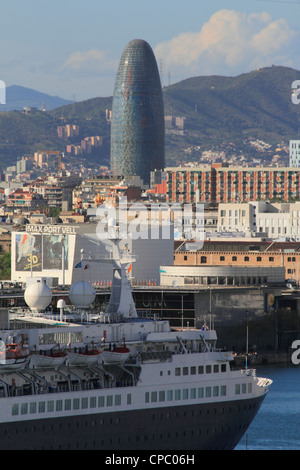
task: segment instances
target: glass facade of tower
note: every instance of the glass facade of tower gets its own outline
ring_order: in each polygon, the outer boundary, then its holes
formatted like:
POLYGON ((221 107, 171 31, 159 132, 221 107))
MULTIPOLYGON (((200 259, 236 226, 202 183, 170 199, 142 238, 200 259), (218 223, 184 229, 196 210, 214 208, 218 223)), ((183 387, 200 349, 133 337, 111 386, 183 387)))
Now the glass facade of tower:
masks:
POLYGON ((165 144, 164 111, 162 91, 157 64, 152 50, 148 43, 142 40, 133 40, 126 46, 121 57, 115 84, 112 109, 111 134, 111 170, 115 176, 128 176, 139 175, 147 185, 150 181, 150 172, 156 169, 164 169, 165 161, 165 144))

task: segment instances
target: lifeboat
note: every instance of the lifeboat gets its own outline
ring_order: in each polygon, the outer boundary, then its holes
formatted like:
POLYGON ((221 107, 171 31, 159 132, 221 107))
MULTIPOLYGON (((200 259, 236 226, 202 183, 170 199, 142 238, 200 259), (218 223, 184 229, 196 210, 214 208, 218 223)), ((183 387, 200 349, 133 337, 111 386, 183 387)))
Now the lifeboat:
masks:
POLYGON ((106 349, 102 351, 101 360, 104 364, 118 364, 126 362, 130 355, 130 349, 125 346, 115 347, 117 348, 110 350, 111 349, 106 349))
POLYGON ((12 370, 19 370, 25 368, 29 361, 29 351, 27 347, 24 347, 23 341, 20 343, 10 343, 6 344, 4 349, 0 351, 0 371, 9 369, 12 370))
POLYGON ((45 351, 35 352, 30 355, 29 367, 33 369, 36 368, 56 368, 64 364, 67 358, 67 353, 59 350, 55 351, 51 350, 52 351, 45 351))
POLYGON ((68 351, 66 364, 69 366, 73 366, 92 365, 97 363, 100 357, 101 353, 101 352, 94 348, 90 349, 86 348, 80 349, 82 348, 76 348, 73 350, 68 351))

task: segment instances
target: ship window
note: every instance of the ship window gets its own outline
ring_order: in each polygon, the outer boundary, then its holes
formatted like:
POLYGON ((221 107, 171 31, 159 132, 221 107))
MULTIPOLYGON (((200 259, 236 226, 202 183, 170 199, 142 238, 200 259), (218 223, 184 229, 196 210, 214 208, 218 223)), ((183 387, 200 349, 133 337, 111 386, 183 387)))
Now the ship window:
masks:
POLYGON ((182 394, 182 398, 184 399, 188 399, 188 389, 183 389, 182 394))
POLYGON ((221 391, 221 396, 226 396, 226 385, 222 385, 221 388, 220 393, 221 391))
POLYGON ((157 402, 157 392, 153 391, 155 392, 151 392, 151 402, 157 402))
POLYGON ((191 369, 190 373, 192 374, 190 375, 195 375, 196 373, 196 366, 192 366, 191 369))
POLYGON ((213 389, 213 396, 215 397, 219 396, 219 388, 218 386, 214 386, 213 389))
POLYGON ((198 366, 198 374, 203 374, 204 371, 203 366, 198 366))
POLYGON ((47 404, 47 411, 49 412, 53 412, 54 410, 54 401, 52 400, 50 401, 48 401, 47 404))
POLYGON ((177 390, 179 389, 175 390, 175 400, 180 400, 181 398, 181 390, 177 390))
POLYGON ((165 401, 165 391, 159 391, 159 401, 161 402, 165 401))
POLYGON ((113 404, 113 397, 112 395, 108 395, 107 398, 107 400, 106 405, 108 406, 112 406, 113 404))
POLYGON ((21 406, 21 415, 27 414, 28 412, 28 404, 26 403, 22 403, 21 406))
POLYGON ((248 393, 252 393, 252 383, 248 383, 248 393))
POLYGON ((63 401, 61 400, 57 400, 56 403, 56 411, 62 411, 63 405, 63 401))
POLYGON ((115 398, 115 405, 117 406, 121 405, 121 395, 116 395, 115 398))
POLYGON ((145 402, 148 403, 149 403, 149 392, 146 392, 145 395, 145 402))
POLYGON ((211 373, 211 365, 207 365, 206 367, 206 371, 207 375, 209 373, 211 373))
MULTIPOLYGON (((71 410, 71 399, 66 399, 65 402, 65 410, 71 410)), ((41 404, 42 403, 38 404, 41 405, 41 404)), ((38 407, 40 408, 40 406, 38 407)), ((40 411, 40 409, 38 410, 40 411)))
POLYGON ((73 399, 73 408, 74 410, 78 410, 80 407, 80 402, 79 398, 75 398, 77 399, 73 399))
POLYGON ((12 409, 12 415, 18 415, 19 413, 19 405, 17 404, 13 404, 12 409))
POLYGON ((221 365, 221 372, 226 372, 226 363, 222 364, 221 365))
POLYGON ((204 396, 204 391, 203 387, 199 388, 198 389, 198 398, 203 398, 204 396))
POLYGON ((83 409, 87 409, 88 407, 88 399, 87 397, 83 397, 81 403, 82 410, 83 409))
POLYGON ((97 405, 96 404, 97 402, 96 397, 91 397, 90 400, 90 407, 92 408, 96 408, 97 405))
POLYGON ((248 384, 244 383, 242 385, 242 394, 246 394, 246 385, 248 384))
POLYGON ((175 368, 175 376, 180 376, 181 375, 181 371, 180 368, 175 368))
POLYGON ((218 373, 219 371, 219 365, 217 364, 216 363, 213 367, 213 371, 214 373, 218 373))
POLYGON ((37 402, 31 402, 30 405, 30 414, 32 414, 36 413, 36 408, 37 410, 36 403, 37 402))
POLYGON ((188 375, 188 367, 183 367, 183 375, 188 375))
POLYGON ((98 407, 104 407, 104 398, 105 397, 102 396, 98 397, 98 407))
POLYGON ((38 409, 39 413, 44 413, 45 411, 45 402, 43 401, 41 402, 39 402, 39 406, 38 409))
POLYGON ((190 391, 190 398, 192 399, 196 398, 196 388, 192 388, 190 391))
POLYGON ((205 394, 206 398, 211 397, 211 387, 206 387, 205 390, 205 394))
POLYGON ((127 394, 127 403, 128 405, 131 404, 131 394, 127 394))
POLYGON ((235 387, 235 393, 236 395, 240 394, 240 384, 236 384, 235 387))
POLYGON ((173 399, 173 391, 171 390, 167 390, 167 399, 168 401, 172 401, 173 399))

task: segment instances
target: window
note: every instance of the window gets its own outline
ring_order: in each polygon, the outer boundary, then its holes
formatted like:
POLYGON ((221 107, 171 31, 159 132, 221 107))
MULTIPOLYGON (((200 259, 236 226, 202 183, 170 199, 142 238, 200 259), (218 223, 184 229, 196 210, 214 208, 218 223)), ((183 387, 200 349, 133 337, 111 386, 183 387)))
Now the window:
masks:
POLYGON ((160 402, 164 402, 165 400, 165 391, 159 391, 159 400, 160 402))
POLYGON ((220 388, 221 396, 225 396, 226 394, 226 385, 222 385, 220 388))
POLYGON ((244 259, 244 261, 249 261, 249 257, 247 256, 245 256, 244 259))
POLYGON ((96 408, 97 404, 97 402, 96 397, 91 397, 90 400, 90 407, 92 408, 96 408))
POLYGON ((238 395, 240 394, 240 384, 236 384, 235 387, 235 394, 238 395))
POLYGON ((259 263, 262 259, 259 255, 256 259, 259 263))
POLYGON ((200 261, 202 265, 203 262, 203 264, 207 263, 207 257, 205 256, 201 256, 201 261, 200 261))
POLYGON ((30 414, 35 414, 36 412, 37 407, 36 406, 36 402, 32 402, 31 404, 30 402, 30 414))
POLYGON ((105 397, 101 396, 99 397, 98 398, 98 407, 104 407, 105 403, 104 398, 105 397))
POLYGON ((49 412, 53 412, 54 410, 54 401, 52 400, 50 401, 48 401, 47 404, 47 411, 49 412))
POLYGON ((113 404, 113 397, 112 395, 108 395, 107 397, 106 404, 108 406, 112 406, 113 404))
POLYGON ((87 397, 83 397, 81 403, 82 409, 87 409, 88 407, 88 399, 87 397))
POLYGON ((213 367, 213 371, 214 373, 218 373, 219 371, 219 365, 217 364, 216 363, 213 367))
POLYGON ((175 390, 175 400, 180 400, 181 398, 181 390, 177 390, 179 389, 175 390))
POLYGON ((183 389, 182 394, 182 396, 183 400, 188 399, 188 389, 183 389))
POLYGON ((18 415, 19 411, 19 405, 17 404, 13 404, 12 409, 12 415, 18 415))
POLYGON ((121 404, 121 395, 116 395, 115 398, 115 404, 116 406, 120 406, 121 404))
POLYGON ((232 261, 237 261, 237 257, 236 256, 232 256, 232 261))
POLYGON ((56 411, 62 411, 63 407, 63 401, 61 400, 57 400, 56 403, 56 411))
POLYGON ((151 402, 157 402, 157 393, 158 392, 155 391, 151 392, 151 402))
POLYGON ((75 398, 74 400, 73 398, 73 409, 76 410, 80 409, 80 402, 79 398, 75 398))
POLYGON ((28 412, 28 404, 26 403, 22 403, 21 406, 21 415, 27 414, 28 412))
POLYGON ((183 367, 183 375, 188 375, 188 367, 183 367))
POLYGON ((38 409, 39 413, 44 413, 45 411, 45 402, 39 402, 39 404, 38 409))
POLYGON ((211 396, 211 387, 206 387, 205 390, 205 394, 206 398, 212 397, 211 396))
POLYGON ((224 261, 225 260, 225 256, 220 256, 220 261, 224 261))
POLYGON ((204 366, 198 366, 198 374, 203 374, 204 372, 204 366))
POLYGON ((269 261, 272 262, 274 261, 274 257, 269 257, 269 261))
POLYGON ((180 368, 175 368, 175 376, 180 376, 181 375, 181 371, 180 368))
POLYGON ((211 373, 211 365, 207 365, 206 367, 206 371, 207 375, 209 373, 211 373))
MULTIPOLYGON (((71 410, 71 399, 66 399, 65 402, 65 410, 71 410)), ((40 409, 43 402, 42 402, 40 403, 39 404, 39 412, 41 412, 41 410, 40 409)))
POLYGON ((168 401, 172 401, 173 399, 173 391, 171 390, 167 390, 167 399, 168 401))

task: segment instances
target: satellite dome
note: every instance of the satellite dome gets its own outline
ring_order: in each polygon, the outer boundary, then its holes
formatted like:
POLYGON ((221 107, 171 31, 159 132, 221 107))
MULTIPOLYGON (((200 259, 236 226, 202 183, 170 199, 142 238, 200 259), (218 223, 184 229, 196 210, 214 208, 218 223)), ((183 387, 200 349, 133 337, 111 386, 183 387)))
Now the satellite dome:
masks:
POLYGON ((94 301, 96 296, 96 293, 94 288, 89 282, 85 281, 78 281, 71 286, 69 293, 69 298, 71 303, 76 306, 80 308, 89 308, 94 301))
POLYGON ((28 286, 25 291, 24 297, 25 301, 32 311, 43 311, 50 303, 52 299, 52 293, 51 289, 47 286, 45 282, 40 281, 36 281, 28 286))

